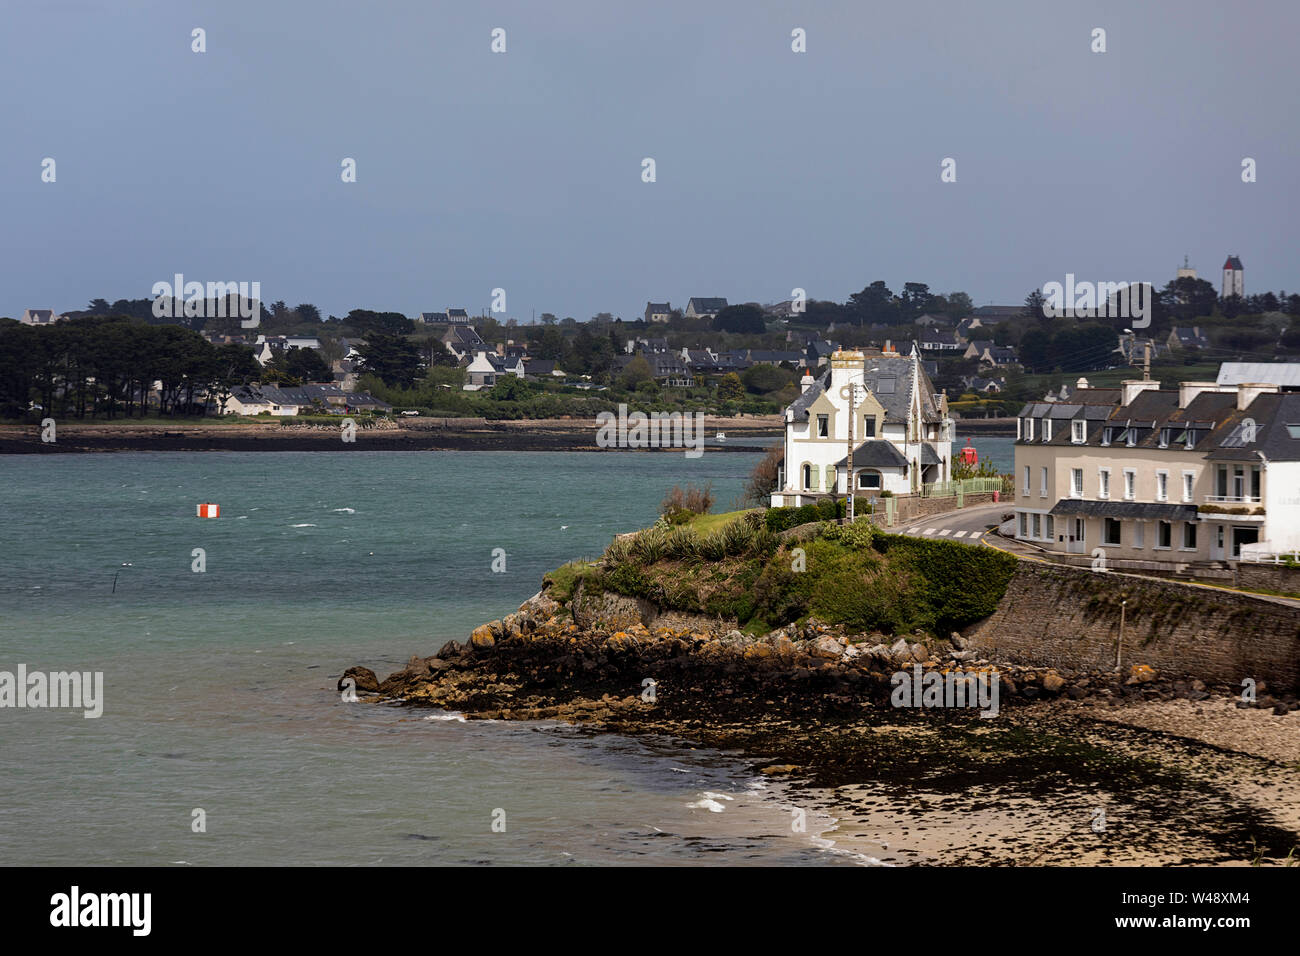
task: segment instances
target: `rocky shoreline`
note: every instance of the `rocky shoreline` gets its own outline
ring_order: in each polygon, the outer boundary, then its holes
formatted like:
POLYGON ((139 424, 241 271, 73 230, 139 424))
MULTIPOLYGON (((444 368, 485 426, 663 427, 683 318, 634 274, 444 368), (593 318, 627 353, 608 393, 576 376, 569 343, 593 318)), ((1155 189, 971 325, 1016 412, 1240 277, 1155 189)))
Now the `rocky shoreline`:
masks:
POLYGON ((1160 673, 1137 661, 1121 673, 1070 671, 978 660, 960 633, 942 641, 849 635, 814 620, 756 637, 739 632, 728 622, 659 611, 643 602, 606 593, 586 598, 580 588, 562 605, 544 589, 511 614, 476 628, 465 642, 449 641, 433 657, 412 657, 406 667, 382 679, 362 665, 347 669, 338 685, 365 700, 454 711, 469 719, 565 721, 598 731, 667 737, 687 745, 741 753, 795 805, 836 821, 832 834, 838 849, 880 862, 1017 865, 1266 863, 1286 865, 1300 855, 1300 716, 1294 694, 1271 695, 1265 687, 1249 706, 1232 696, 1240 690, 1160 673), (975 708, 894 707, 892 674, 920 672, 958 675, 973 681, 998 675, 1001 705, 995 719, 983 719, 975 708), (964 801, 966 792, 983 794, 978 815, 964 801), (1112 829, 1098 831, 1092 817, 1109 812, 1112 829), (900 816, 899 801, 924 805, 900 816))
MULTIPOLYGON (((412 704, 460 711, 471 717, 489 719, 644 720, 654 711, 692 715, 770 711, 775 697, 783 714, 835 714, 891 706, 898 672, 936 674, 967 682, 973 701, 975 684, 996 675, 1001 705, 1060 700, 1079 701, 1090 707, 1113 708, 1136 703, 1235 697, 1240 688, 1216 686, 1183 675, 1163 674, 1138 661, 1121 671, 1077 670, 1000 662, 980 658, 960 633, 940 642, 919 633, 911 639, 852 634, 813 619, 754 637, 726 622, 677 613, 663 614, 643 601, 607 594, 585 598, 581 588, 568 605, 553 600, 544 588, 512 614, 476 628, 466 642, 448 641, 433 657, 412 657, 407 667, 381 680, 365 667, 350 668, 341 679, 354 677, 357 689, 412 704)), ((1255 702, 1236 701, 1238 707, 1266 710, 1281 716, 1300 709, 1295 692, 1273 694, 1261 682, 1255 702)))

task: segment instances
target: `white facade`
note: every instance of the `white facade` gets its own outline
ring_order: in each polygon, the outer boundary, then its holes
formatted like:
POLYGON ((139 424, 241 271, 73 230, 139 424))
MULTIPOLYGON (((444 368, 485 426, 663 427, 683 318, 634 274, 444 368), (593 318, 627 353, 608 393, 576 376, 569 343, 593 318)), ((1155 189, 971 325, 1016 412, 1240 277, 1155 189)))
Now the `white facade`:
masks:
POLYGON ((1300 461, 1271 461, 1264 466, 1263 503, 1267 518, 1264 548, 1273 553, 1297 551, 1300 547, 1300 461))
POLYGON ((472 362, 466 368, 466 379, 462 390, 475 391, 491 387, 505 375, 514 375, 521 379, 525 377, 525 366, 520 358, 502 358, 484 350, 478 350, 472 362))
POLYGON ((264 413, 269 413, 273 416, 279 417, 296 416, 299 412, 300 405, 294 404, 279 405, 265 400, 253 400, 245 402, 232 395, 227 400, 224 406, 224 413, 230 415, 255 416, 264 413))
POLYGON ((838 351, 831 356, 829 371, 815 382, 809 374, 803 378, 803 394, 785 412, 784 462, 778 488, 771 498, 773 506, 801 505, 828 495, 847 495, 850 484, 848 469, 850 400, 848 391, 853 388, 853 492, 856 497, 877 497, 886 491, 898 496, 918 492, 922 483, 950 480, 952 425, 943 396, 936 393, 920 366, 919 352, 914 348, 910 357, 891 353, 868 356, 856 351, 838 351))

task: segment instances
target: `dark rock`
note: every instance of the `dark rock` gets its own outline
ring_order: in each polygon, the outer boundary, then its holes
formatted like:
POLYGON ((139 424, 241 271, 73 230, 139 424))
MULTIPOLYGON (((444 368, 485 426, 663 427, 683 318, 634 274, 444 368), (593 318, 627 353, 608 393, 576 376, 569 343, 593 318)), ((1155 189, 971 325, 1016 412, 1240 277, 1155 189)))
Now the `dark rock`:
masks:
POLYGON ((368 668, 360 666, 354 666, 347 669, 340 678, 337 689, 341 691, 345 689, 345 681, 349 678, 353 679, 356 691, 375 692, 379 691, 379 682, 374 672, 368 668))

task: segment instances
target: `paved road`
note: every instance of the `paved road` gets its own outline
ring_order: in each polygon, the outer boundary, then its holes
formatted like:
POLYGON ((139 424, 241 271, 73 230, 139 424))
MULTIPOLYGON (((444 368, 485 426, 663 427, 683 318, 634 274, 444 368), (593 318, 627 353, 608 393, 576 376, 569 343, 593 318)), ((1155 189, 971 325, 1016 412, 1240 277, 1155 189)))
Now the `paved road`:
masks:
MULTIPOLYGON (((1035 548, 1017 544, 1013 539, 1001 538, 990 530, 1001 523, 1001 516, 1013 509, 1008 502, 995 504, 974 506, 909 522, 888 530, 913 536, 944 539, 972 545, 981 545, 985 536, 989 537, 988 545, 1026 560, 1055 563, 1049 554, 1035 548)), ((1300 600, 1238 589, 1227 585, 1188 581, 1169 577, 1145 575, 1139 572, 1123 572, 1111 571, 1106 573, 1118 577, 1133 577, 1165 583, 1176 583, 1191 587, 1227 591, 1274 603, 1300 608, 1300 600)))
POLYGON ((954 511, 933 515, 901 524, 890 530, 900 533, 921 537, 947 539, 969 544, 979 544, 985 532, 1001 523, 1001 516, 1013 508, 1008 502, 968 507, 954 511))

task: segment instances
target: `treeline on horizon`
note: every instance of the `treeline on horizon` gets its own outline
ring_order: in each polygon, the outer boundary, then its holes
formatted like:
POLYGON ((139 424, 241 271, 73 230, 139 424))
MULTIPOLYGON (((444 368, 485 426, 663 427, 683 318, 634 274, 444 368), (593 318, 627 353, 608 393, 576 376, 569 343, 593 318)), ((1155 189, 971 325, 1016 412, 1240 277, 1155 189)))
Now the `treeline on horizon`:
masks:
MULTIPOLYGON (((208 389, 216 391, 258 380, 264 373, 247 345, 213 345, 195 331, 176 325, 147 325, 137 319, 78 318, 43 327, 27 326, 11 320, 0 320, 0 414, 11 418, 25 414, 34 401, 47 414, 112 418, 147 414, 152 407, 165 415, 206 413, 203 397, 208 389), (155 381, 163 383, 154 406, 148 401, 155 381)), ((320 357, 307 350, 318 365, 325 367, 320 357)))
MULTIPOLYGON (((401 313, 354 309, 343 317, 326 317, 310 302, 291 307, 281 300, 261 308, 257 327, 243 328, 238 298, 190 304, 191 316, 177 299, 172 318, 155 316, 154 299, 93 300, 85 311, 67 313, 64 322, 36 328, 0 318, 0 415, 21 415, 33 404, 77 417, 145 414, 154 406, 163 414, 204 414, 207 406, 196 400, 209 387, 216 393, 254 382, 287 384, 333 380, 330 363, 344 356, 344 339, 357 340, 363 356, 364 385, 392 404, 410 403, 459 384, 455 360, 441 343, 442 327, 419 324, 401 313), (261 368, 247 345, 211 345, 198 330, 225 335, 308 335, 320 340, 321 350, 292 349, 261 368), (163 383, 162 395, 151 404, 141 400, 155 380, 163 383)), ((599 313, 586 323, 544 312, 538 325, 480 316, 472 322, 489 346, 508 340, 527 345, 531 357, 554 360, 566 373, 653 401, 661 393, 643 360, 614 376, 613 363, 634 336, 666 338, 673 352, 685 346, 722 350, 750 348, 802 351, 802 340, 787 342, 788 329, 822 332, 848 348, 878 345, 890 337, 900 344, 926 333, 915 321, 927 313, 958 321, 976 310, 966 292, 931 293, 925 283, 906 283, 900 295, 878 280, 841 303, 813 299, 780 326, 757 303, 732 304, 712 318, 690 318, 675 309, 668 323, 625 322, 609 313, 599 313)), ((1142 338, 1162 336, 1173 326, 1200 325, 1213 345, 1205 355, 1189 349, 1181 362, 1262 359, 1300 352, 1300 295, 1281 292, 1222 299, 1205 279, 1179 278, 1153 293, 1151 327, 1137 331, 1142 338)), ((1116 335, 1130 319, 1071 320, 1049 317, 1040 291, 1028 294, 1018 316, 989 327, 987 336, 995 345, 1015 347, 1025 374, 1084 373, 1116 364, 1116 335)), ((754 411, 787 402, 794 388, 789 378, 753 372, 739 382, 734 375, 680 396, 693 402, 743 402, 754 411)), ((936 387, 960 395, 962 378, 979 372, 978 361, 940 352, 936 387)), ((481 411, 482 399, 442 396, 437 403, 460 412, 481 411)), ((523 382, 485 391, 479 395, 519 404, 523 382)), ((1002 400, 1013 400, 1041 385, 1018 385, 1022 375, 1012 371, 1002 400)))

